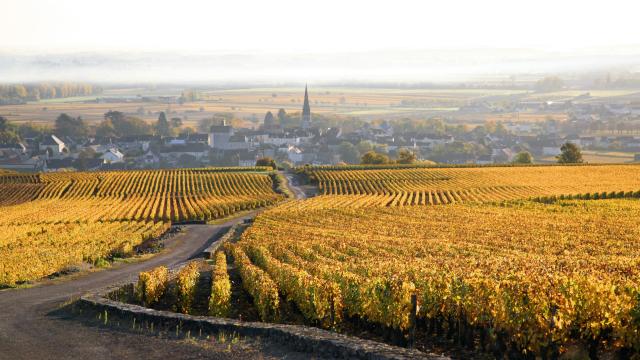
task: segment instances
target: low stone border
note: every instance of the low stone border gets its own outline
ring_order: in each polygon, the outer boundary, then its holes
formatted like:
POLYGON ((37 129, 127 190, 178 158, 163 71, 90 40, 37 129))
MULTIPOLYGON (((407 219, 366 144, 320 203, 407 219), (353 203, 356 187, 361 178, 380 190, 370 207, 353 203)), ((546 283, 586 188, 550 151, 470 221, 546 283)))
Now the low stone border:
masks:
POLYGON ((331 358, 351 358, 376 360, 391 359, 415 359, 448 360, 449 358, 354 337, 312 327, 258 322, 244 322, 240 320, 188 315, 165 311, 161 311, 121 302, 107 298, 108 294, 122 287, 114 286, 109 288, 82 296, 79 301, 81 306, 88 307, 96 311, 114 314, 123 318, 135 319, 138 323, 151 322, 165 329, 180 327, 193 333, 201 331, 205 333, 215 333, 219 332, 236 333, 241 336, 256 336, 268 338, 298 351, 312 353, 331 358))
POLYGON ((205 259, 212 259, 214 254, 219 247, 226 242, 231 239, 236 232, 241 223, 235 223, 221 236, 210 245, 203 251, 203 255, 205 259))

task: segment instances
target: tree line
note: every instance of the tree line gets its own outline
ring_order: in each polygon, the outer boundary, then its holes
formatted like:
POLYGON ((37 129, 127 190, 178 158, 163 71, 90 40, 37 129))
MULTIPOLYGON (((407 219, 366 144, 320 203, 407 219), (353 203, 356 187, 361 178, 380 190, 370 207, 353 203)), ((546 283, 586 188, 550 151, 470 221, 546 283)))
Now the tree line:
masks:
POLYGON ((20 142, 27 138, 36 138, 51 133, 61 137, 69 137, 78 139, 90 136, 105 137, 120 137, 134 135, 149 135, 172 136, 178 135, 182 131, 192 129, 182 127, 182 119, 175 117, 168 120, 165 113, 161 112, 157 121, 152 124, 139 118, 117 111, 109 111, 104 114, 104 119, 96 126, 91 126, 79 116, 75 117, 65 113, 60 114, 56 119, 53 128, 34 125, 29 123, 17 124, 9 122, 7 118, 0 116, 0 144, 10 144, 20 142))
POLYGON ((65 98, 65 97, 93 95, 102 93, 103 88, 96 85, 84 83, 73 83, 65 82, 63 83, 43 83, 21 84, 0 84, 0 104, 19 104, 28 101, 37 101, 43 99, 65 98))

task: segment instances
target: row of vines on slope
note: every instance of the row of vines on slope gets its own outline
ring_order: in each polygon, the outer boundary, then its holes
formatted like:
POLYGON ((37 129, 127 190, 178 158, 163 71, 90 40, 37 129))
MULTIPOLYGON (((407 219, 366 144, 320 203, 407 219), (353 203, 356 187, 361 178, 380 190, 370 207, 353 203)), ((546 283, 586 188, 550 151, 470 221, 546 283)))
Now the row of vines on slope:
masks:
POLYGON ((433 205, 475 201, 498 201, 514 199, 525 199, 533 197, 616 191, 639 191, 640 165, 603 165, 599 166, 564 166, 445 168, 404 168, 360 170, 354 167, 345 170, 308 167, 305 172, 312 182, 317 182, 321 195, 329 195, 379 196, 378 200, 388 206, 407 205, 433 205))
POLYGON ((92 172, 77 172, 50 174, 0 174, 0 224, 3 230, 0 239, 0 285, 10 286, 59 272, 83 262, 94 262, 98 259, 118 255, 130 255, 135 247, 152 238, 157 238, 167 231, 171 222, 206 221, 223 217, 239 211, 253 209, 277 203, 284 196, 274 192, 272 178, 261 168, 238 168, 234 171, 218 168, 169 170, 92 172))
POLYGON ((640 214, 640 201, 615 199, 598 201, 559 200, 552 205, 526 201, 496 204, 461 204, 444 207, 380 207, 356 208, 336 206, 331 196, 322 196, 294 204, 284 204, 260 215, 231 251, 242 276, 243 284, 265 314, 276 309, 277 294, 294 303, 309 321, 328 327, 340 322, 342 316, 355 317, 403 331, 410 325, 411 295, 417 295, 419 317, 424 331, 454 333, 469 344, 479 337, 481 345, 499 349, 509 345, 524 355, 562 353, 569 344, 577 342, 593 349, 640 351, 640 248, 636 245, 640 234, 637 219, 640 214))

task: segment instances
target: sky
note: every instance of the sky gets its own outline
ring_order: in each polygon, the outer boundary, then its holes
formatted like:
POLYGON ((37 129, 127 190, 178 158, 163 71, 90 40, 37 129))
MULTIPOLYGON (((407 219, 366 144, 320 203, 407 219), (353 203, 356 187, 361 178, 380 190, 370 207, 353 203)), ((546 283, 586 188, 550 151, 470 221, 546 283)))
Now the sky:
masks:
POLYGON ((166 51, 211 52, 238 51, 291 53, 309 51, 326 53, 378 50, 523 48, 558 51, 570 51, 581 48, 638 44, 637 14, 640 7, 636 1, 610 0, 606 1, 542 0, 531 1, 509 0, 388 1, 334 0, 264 0, 258 1, 170 0, 0 0, 0 49, 39 52, 64 51, 166 51))
POLYGON ((605 71, 611 69, 640 70, 640 41, 636 18, 640 8, 634 1, 514 0, 380 1, 374 0, 231 0, 0 0, 0 80, 8 81, 62 80, 132 82, 252 82, 365 81, 438 82, 506 78, 512 75, 605 71))

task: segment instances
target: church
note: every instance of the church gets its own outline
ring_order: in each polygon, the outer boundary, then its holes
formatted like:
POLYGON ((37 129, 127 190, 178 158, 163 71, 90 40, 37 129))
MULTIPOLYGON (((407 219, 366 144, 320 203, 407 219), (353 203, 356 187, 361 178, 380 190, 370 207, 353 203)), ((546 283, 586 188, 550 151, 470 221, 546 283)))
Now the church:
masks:
POLYGON ((308 96, 308 90, 306 84, 305 86, 305 91, 303 109, 301 117, 301 127, 305 130, 307 130, 311 128, 311 113, 308 96))

